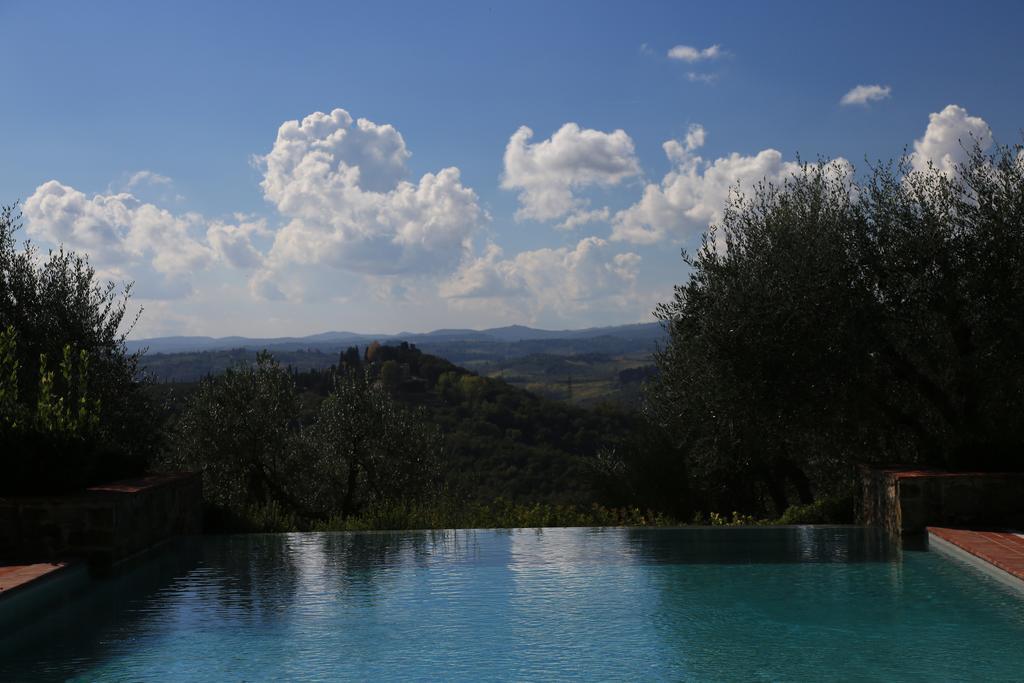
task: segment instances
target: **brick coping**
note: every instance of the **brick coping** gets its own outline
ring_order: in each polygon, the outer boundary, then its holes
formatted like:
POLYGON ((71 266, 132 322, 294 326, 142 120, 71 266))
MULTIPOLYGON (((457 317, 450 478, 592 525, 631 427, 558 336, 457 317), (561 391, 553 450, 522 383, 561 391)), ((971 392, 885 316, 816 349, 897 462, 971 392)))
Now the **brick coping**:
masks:
POLYGON ((1012 579, 1020 588, 1024 588, 1024 535, 1013 531, 960 529, 941 527, 927 527, 930 541, 937 538, 940 545, 944 543, 982 561, 1001 574, 1003 579, 1012 579))
POLYGON ((52 562, 17 564, 0 564, 0 600, 27 588, 32 584, 53 576, 74 564, 69 561, 52 562))

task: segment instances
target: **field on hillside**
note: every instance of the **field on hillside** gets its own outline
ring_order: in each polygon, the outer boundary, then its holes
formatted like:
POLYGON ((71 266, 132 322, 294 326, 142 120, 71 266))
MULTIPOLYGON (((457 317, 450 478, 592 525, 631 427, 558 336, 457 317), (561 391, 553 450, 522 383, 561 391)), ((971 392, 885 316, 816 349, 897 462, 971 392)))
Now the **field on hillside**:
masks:
POLYGON ((642 378, 651 372, 652 360, 650 353, 642 353, 611 355, 587 353, 578 355, 533 354, 528 356, 503 360, 486 360, 465 362, 464 367, 485 376, 501 379, 511 384, 548 398, 585 406, 610 401, 631 405, 638 401, 642 378))

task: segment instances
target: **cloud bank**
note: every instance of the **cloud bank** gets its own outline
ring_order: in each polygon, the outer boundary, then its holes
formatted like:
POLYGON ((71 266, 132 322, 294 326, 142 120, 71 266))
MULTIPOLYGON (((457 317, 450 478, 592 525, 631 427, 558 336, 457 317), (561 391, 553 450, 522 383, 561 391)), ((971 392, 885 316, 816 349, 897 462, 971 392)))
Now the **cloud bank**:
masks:
POLYGON ((520 318, 535 321, 545 314, 559 316, 572 315, 598 308, 634 308, 638 301, 635 284, 641 257, 633 252, 617 253, 607 241, 597 237, 588 237, 581 240, 573 247, 547 248, 521 252, 510 258, 503 258, 502 250, 494 244, 488 245, 483 255, 465 264, 455 275, 441 286, 442 296, 456 301, 466 308, 492 308, 496 306, 520 318))
MULTIPOLYGON (((458 167, 441 168, 411 179, 408 164, 411 154, 399 130, 336 110, 282 123, 268 152, 255 160, 262 174, 260 189, 273 214, 266 217, 237 214, 222 218, 168 210, 137 196, 146 187, 172 185, 171 179, 146 170, 130 176, 121 190, 90 195, 54 179, 40 184, 24 204, 27 233, 34 239, 87 252, 103 278, 137 281, 136 294, 170 317, 185 315, 168 300, 185 298, 211 308, 223 296, 245 297, 254 306, 265 300, 342 303, 376 298, 393 304, 533 321, 600 319, 623 314, 635 320, 649 310, 651 293, 639 285, 641 262, 651 263, 660 245, 679 245, 695 239, 720 217, 732 191, 748 193, 761 181, 781 183, 800 167, 774 149, 704 158, 707 130, 692 124, 684 135, 661 144, 670 169, 658 180, 645 180, 632 138, 623 130, 601 131, 566 122, 549 137, 536 142, 529 126, 514 131, 505 147, 500 186, 517 194, 516 221, 540 221, 558 230, 583 232, 565 244, 505 253, 488 231, 491 219, 472 188, 463 185, 458 167), (642 189, 630 199, 630 182, 642 182, 642 189)), ((993 137, 986 122, 954 103, 931 115, 922 136, 913 143, 912 169, 934 167, 949 174, 974 143, 988 149, 993 137)), ((835 173, 850 174, 850 164, 839 158, 832 165, 835 173)))
POLYGON ((769 148, 752 155, 735 154, 712 160, 705 160, 695 152, 705 144, 706 134, 703 126, 691 126, 684 140, 668 140, 663 145, 664 153, 673 166, 659 183, 647 183, 640 201, 614 214, 611 240, 642 244, 654 244, 670 238, 679 241, 696 236, 712 223, 721 219, 721 213, 733 189, 750 190, 759 181, 779 182, 800 168, 795 162, 785 161, 779 151, 769 148))

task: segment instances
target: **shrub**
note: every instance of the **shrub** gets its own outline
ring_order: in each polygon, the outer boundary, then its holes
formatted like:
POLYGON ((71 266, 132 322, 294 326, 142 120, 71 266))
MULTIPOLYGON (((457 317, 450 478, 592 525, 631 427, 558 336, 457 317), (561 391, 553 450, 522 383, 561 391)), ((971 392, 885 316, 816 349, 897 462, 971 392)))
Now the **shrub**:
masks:
POLYGON ((123 342, 134 321, 125 324, 130 285, 120 292, 114 283, 100 284, 86 257, 59 249, 41 257, 29 242, 19 249, 14 238, 21 222, 15 206, 0 207, 0 326, 4 339, 0 357, 2 424, 0 428, 0 494, 12 495, 62 492, 106 480, 140 474, 157 451, 160 437, 155 412, 145 397, 136 378, 138 355, 127 353, 123 342))

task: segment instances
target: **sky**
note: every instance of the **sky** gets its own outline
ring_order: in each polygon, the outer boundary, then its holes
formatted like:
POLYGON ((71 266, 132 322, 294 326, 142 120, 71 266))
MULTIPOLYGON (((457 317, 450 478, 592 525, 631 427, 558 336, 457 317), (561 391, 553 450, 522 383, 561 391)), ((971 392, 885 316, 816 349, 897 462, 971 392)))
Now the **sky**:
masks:
POLYGON ((1024 64, 1018 48, 1024 3, 618 2, 409 2, 367 3, 61 2, 0 0, 0 83, 0 205, 20 201, 24 226, 19 235, 46 249, 59 245, 88 254, 101 279, 133 283, 132 306, 144 309, 132 336, 207 335, 286 336, 337 330, 377 333, 522 324, 558 329, 652 321, 652 312, 688 275, 681 256, 720 215, 731 188, 782 180, 795 170, 797 159, 841 159, 859 173, 868 163, 910 153, 916 163, 947 167, 963 155, 961 140, 1021 142, 1024 64))

